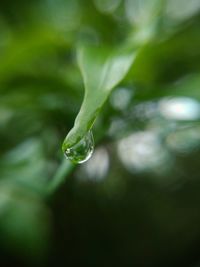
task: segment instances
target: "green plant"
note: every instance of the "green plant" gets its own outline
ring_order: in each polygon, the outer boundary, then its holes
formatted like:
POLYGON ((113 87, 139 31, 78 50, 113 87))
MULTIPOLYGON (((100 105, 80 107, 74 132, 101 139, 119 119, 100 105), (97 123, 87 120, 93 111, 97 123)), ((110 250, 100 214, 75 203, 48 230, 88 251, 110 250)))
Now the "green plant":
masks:
MULTIPOLYGON (((113 195, 121 200, 119 204, 124 211, 122 194, 128 190, 131 177, 144 176, 144 185, 138 185, 141 194, 150 187, 148 183, 149 176, 166 182, 171 177, 177 182, 184 173, 193 173, 194 166, 198 165, 199 154, 193 156, 193 151, 199 146, 198 109, 200 97, 199 88, 200 55, 199 10, 198 1, 163 0, 87 1, 76 0, 42 1, 25 1, 21 0, 11 4, 9 1, 0 3, 0 90, 1 94, 0 101, 0 231, 2 238, 2 248, 11 248, 24 258, 42 259, 47 251, 51 229, 52 217, 56 220, 57 208, 51 207, 58 189, 64 199, 65 193, 72 194, 72 213, 77 211, 73 199, 73 187, 79 172, 81 177, 89 176, 77 163, 87 160, 93 151, 92 130, 98 152, 99 145, 109 150, 114 166, 107 175, 108 179, 95 189, 94 197, 92 191, 82 189, 85 197, 91 197, 91 201, 102 198, 106 202, 113 195), (182 98, 183 103, 189 103, 191 117, 196 114, 196 119, 174 120, 162 114, 161 107, 165 107, 169 97, 186 97, 193 101, 188 102, 182 98), (123 149, 130 135, 136 146, 140 139, 149 149, 149 155, 139 157, 143 147, 137 147, 139 160, 134 162, 137 168, 132 170, 128 164, 129 157, 123 158, 117 157, 117 149, 123 149), (188 156, 187 160, 178 154, 180 147, 188 156), (160 166, 153 158, 154 151, 161 162, 160 166), (63 157, 63 152, 72 159, 72 163, 63 157), (126 94, 124 105, 119 101, 126 94), (176 162, 178 171, 174 166, 176 162)), ((150 205, 161 213, 155 220, 170 223, 157 202, 150 198, 150 205)), ((184 225, 177 219, 174 230, 178 234, 178 223, 185 232, 186 225, 193 225, 186 216, 184 225)), ((185 238, 186 245, 199 233, 197 227, 193 227, 192 235, 185 238)), ((78 188, 76 192, 79 200, 78 214, 83 209, 78 188)), ((165 197, 160 196, 163 189, 156 191, 161 203, 165 204, 165 197)), ((90 206, 92 211, 86 211, 91 219, 94 208, 90 206)), ((177 242, 177 247, 181 249, 184 244, 177 242)), ((60 209, 64 214, 64 209, 60 200, 60 209)), ((130 204, 138 200, 130 198, 130 204)), ((167 196, 172 207, 174 202, 167 196)), ((77 219, 84 220, 84 214, 77 219)), ((134 191, 139 200, 140 194, 134 191)), ((101 203, 106 211, 107 206, 101 203)), ((196 171, 194 177, 199 176, 196 171)))

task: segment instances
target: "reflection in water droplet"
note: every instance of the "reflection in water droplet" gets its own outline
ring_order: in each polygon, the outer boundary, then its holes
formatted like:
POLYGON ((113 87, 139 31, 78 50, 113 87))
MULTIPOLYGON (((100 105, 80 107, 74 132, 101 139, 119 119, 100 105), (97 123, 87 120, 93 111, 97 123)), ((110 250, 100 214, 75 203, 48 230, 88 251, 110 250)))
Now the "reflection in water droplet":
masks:
POLYGON ((66 149, 64 152, 65 155, 67 159, 68 159, 74 163, 82 163, 88 161, 91 156, 94 150, 94 141, 92 131, 88 131, 88 133, 84 136, 85 137, 78 142, 78 143, 71 147, 66 149))

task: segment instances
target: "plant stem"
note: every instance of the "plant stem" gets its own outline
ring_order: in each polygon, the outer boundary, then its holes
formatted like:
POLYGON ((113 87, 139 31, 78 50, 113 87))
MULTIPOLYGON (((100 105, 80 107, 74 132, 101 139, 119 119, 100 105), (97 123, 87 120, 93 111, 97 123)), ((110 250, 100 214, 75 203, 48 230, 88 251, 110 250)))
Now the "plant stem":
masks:
POLYGON ((65 179, 73 170, 76 165, 72 164, 72 163, 65 159, 63 159, 62 163, 61 163, 52 179, 49 184, 47 190, 47 194, 49 195, 53 194, 58 187, 63 183, 64 183, 65 179))

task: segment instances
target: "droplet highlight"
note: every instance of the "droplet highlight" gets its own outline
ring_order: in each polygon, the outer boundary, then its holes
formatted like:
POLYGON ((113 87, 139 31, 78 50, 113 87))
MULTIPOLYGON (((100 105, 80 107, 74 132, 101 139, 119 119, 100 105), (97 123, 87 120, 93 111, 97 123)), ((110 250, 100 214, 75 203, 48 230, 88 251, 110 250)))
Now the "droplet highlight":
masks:
POLYGON ((85 162, 90 159, 94 150, 94 140, 93 135, 91 130, 87 132, 87 133, 78 143, 71 147, 69 147, 64 150, 64 154, 68 160, 69 159, 72 162, 78 164, 76 163, 80 164, 85 162))

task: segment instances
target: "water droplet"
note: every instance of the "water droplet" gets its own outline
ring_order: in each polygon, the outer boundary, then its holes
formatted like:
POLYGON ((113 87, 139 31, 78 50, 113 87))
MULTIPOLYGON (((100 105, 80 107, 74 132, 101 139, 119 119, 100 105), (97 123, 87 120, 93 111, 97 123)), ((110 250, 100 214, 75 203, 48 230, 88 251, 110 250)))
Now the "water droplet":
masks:
POLYGON ((65 149, 64 153, 67 159, 68 159, 74 163, 79 163, 79 164, 87 161, 91 157, 94 150, 94 141, 92 131, 88 131, 87 133, 78 143, 71 147, 65 149))

